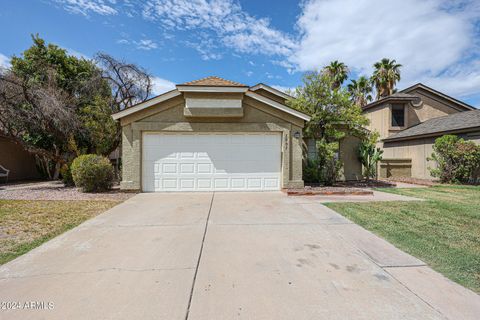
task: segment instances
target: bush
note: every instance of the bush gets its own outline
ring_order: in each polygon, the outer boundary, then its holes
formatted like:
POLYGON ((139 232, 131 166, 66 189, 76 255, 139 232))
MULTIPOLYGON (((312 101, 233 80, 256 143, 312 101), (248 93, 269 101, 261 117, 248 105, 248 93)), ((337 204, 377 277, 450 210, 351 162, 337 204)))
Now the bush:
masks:
POLYGON ((71 167, 72 176, 76 186, 82 189, 83 192, 96 192, 109 190, 112 187, 114 174, 113 168, 108 159, 99 155, 91 154, 86 155, 81 155, 74 160, 71 167))
POLYGON ((304 182, 309 183, 320 183, 318 182, 322 180, 321 170, 320 165, 318 159, 310 159, 306 158, 303 165, 303 178, 304 182))
POLYGON ((70 187, 75 185, 75 183, 74 183, 71 171, 71 163, 67 164, 64 164, 61 169, 60 172, 62 180, 65 186, 70 186, 70 187))
POLYGON ((305 160, 303 166, 303 178, 306 183, 322 183, 325 185, 330 186, 334 184, 337 180, 343 164, 339 161, 338 154, 338 143, 334 142, 332 143, 328 143, 323 140, 316 140, 317 157, 314 159, 309 159, 307 154, 304 155, 305 160))
POLYGON ((466 141, 453 135, 445 135, 435 140, 433 148, 434 152, 429 159, 435 161, 437 164, 437 168, 429 168, 432 176, 437 177, 444 183, 476 183, 478 180, 478 176, 480 168, 480 147, 471 141, 466 141))
POLYGON ((374 141, 365 140, 360 143, 358 151, 358 155, 359 159, 362 164, 363 168, 363 174, 368 182, 371 178, 377 178, 377 166, 378 162, 382 160, 383 150, 376 147, 376 142, 374 141))

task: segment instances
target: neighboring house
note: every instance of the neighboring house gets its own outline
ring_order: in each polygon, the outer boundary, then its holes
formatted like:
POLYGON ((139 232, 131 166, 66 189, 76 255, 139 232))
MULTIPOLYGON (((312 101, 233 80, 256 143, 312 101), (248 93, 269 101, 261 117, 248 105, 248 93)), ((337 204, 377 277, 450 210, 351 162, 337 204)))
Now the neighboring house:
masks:
POLYGON ((435 139, 445 134, 457 134, 466 139, 479 142, 480 136, 480 111, 469 105, 422 84, 417 84, 399 92, 364 106, 364 113, 370 121, 369 130, 376 130, 380 135, 379 147, 384 150, 383 159, 380 164, 379 176, 383 178, 396 177, 410 177, 426 179, 431 179, 429 168, 436 165, 426 159, 433 153, 432 146, 435 139))
MULTIPOLYGON (((11 171, 9 173, 8 181, 35 179, 40 177, 39 173, 38 173, 34 156, 23 149, 24 148, 7 137, 0 135, 0 165, 11 171)), ((0 179, 0 183, 2 183, 3 179, 0 179)))
POLYGON ((119 120, 122 127, 122 189, 152 191, 251 190, 278 190, 282 188, 303 187, 302 172, 302 129, 310 117, 286 106, 285 102, 289 96, 264 84, 259 84, 252 87, 216 77, 210 77, 178 85, 175 89, 113 115, 114 119, 119 120))

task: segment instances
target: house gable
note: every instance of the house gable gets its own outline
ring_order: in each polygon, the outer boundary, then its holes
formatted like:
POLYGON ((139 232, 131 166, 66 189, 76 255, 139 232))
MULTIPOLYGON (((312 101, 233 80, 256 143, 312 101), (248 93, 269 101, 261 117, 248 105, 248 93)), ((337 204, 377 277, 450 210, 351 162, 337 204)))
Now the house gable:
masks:
POLYGON ((457 111, 464 111, 475 110, 476 108, 441 92, 427 86, 421 83, 417 84, 402 90, 401 93, 411 94, 422 98, 426 98, 431 99, 431 106, 438 106, 442 105, 446 107, 451 108, 457 111))
POLYGON ((364 113, 370 121, 369 129, 379 131, 381 140, 408 128, 412 127, 429 120, 465 111, 474 110, 474 108, 466 104, 422 84, 417 84, 391 96, 372 103, 364 107, 364 113), (392 105, 403 105, 405 112, 405 125, 402 127, 392 127, 392 105))
POLYGON ((161 122, 170 123, 179 122, 202 123, 213 123, 217 122, 228 123, 290 123, 300 127, 304 127, 304 121, 284 112, 275 109, 270 106, 251 98, 247 97, 242 101, 243 117, 196 117, 192 118, 184 115, 185 100, 180 98, 173 99, 159 104, 149 109, 133 115, 122 121, 122 126, 132 122, 161 122))

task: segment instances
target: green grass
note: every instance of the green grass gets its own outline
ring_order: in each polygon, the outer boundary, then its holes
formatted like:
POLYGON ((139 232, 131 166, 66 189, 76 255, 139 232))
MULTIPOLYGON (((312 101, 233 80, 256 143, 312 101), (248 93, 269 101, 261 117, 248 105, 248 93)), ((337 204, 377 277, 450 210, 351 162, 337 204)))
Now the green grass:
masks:
POLYGON ((329 203, 327 206, 340 213, 356 223, 384 238, 399 248, 419 258, 427 263, 434 269, 462 285, 480 293, 480 187, 466 186, 436 186, 429 188, 395 189, 378 189, 386 192, 426 199, 426 201, 403 202, 399 201, 387 202, 353 203, 329 203))
POLYGON ((119 203, 116 201, 34 201, 12 200, 0 200, 0 265, 5 263, 29 251, 56 236, 78 225, 84 221, 112 207, 119 203))

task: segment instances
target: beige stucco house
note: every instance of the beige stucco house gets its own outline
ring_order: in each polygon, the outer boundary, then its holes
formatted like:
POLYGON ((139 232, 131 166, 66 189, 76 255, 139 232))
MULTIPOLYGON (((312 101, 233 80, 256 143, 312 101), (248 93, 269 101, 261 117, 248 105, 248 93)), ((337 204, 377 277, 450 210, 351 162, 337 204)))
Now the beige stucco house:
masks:
POLYGON ((401 177, 410 177, 424 179, 431 179, 429 167, 434 167, 436 163, 426 160, 431 156, 435 139, 445 134, 456 134, 468 140, 480 141, 480 111, 467 104, 422 84, 417 84, 394 94, 364 106, 364 113, 370 121, 369 130, 376 130, 380 135, 379 147, 384 150, 383 159, 380 164, 379 173, 380 178, 401 177))
POLYGON ((216 77, 210 77, 178 85, 175 89, 113 115, 114 119, 119 120, 122 128, 122 189, 139 190, 146 192, 159 191, 245 190, 276 190, 293 187, 302 187, 302 129, 310 117, 286 106, 285 102, 289 97, 285 94, 264 84, 259 84, 252 87, 216 77))

